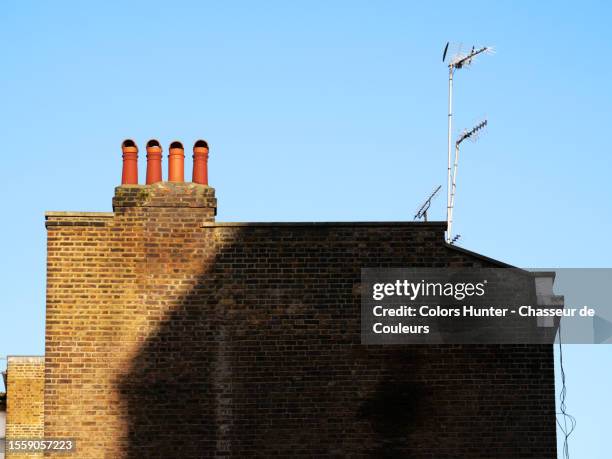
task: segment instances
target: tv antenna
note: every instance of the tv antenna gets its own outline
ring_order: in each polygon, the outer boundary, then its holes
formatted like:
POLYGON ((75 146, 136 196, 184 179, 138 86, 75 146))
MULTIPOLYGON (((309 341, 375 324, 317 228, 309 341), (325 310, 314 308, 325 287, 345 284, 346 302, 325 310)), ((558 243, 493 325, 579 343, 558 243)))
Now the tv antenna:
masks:
POLYGON ((432 200, 439 191, 441 189, 441 185, 440 185, 432 191, 432 192, 420 207, 414 217, 414 221, 415 220, 423 218, 427 222, 427 214, 428 210, 431 205, 432 200))
MULTIPOLYGON (((448 65, 449 70, 448 113, 448 151, 447 180, 447 224, 450 229, 451 197, 451 180, 452 148, 452 102, 453 78, 455 70, 470 66, 475 57, 483 53, 493 53, 492 47, 482 47, 477 49, 473 46, 470 52, 466 54, 461 52, 460 49, 450 58, 448 65)), ((449 48, 449 42, 447 42, 443 51, 442 59, 445 63, 449 48)), ((448 230, 447 235, 447 242, 450 242, 450 233, 448 230)))
POLYGON ((455 153, 452 177, 451 192, 448 216, 447 238, 447 242, 453 244, 461 236, 452 237, 452 233, 453 213, 455 201, 456 189, 456 185, 458 165, 460 146, 462 142, 468 139, 476 141, 483 130, 487 126, 488 122, 486 119, 469 130, 464 130, 459 136, 455 143, 455 153))

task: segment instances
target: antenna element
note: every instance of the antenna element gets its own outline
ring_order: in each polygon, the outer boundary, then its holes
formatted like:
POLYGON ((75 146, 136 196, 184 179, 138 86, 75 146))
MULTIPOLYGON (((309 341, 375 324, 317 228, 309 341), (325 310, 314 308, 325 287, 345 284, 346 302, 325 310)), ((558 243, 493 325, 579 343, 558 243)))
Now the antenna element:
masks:
POLYGON ((423 218, 425 222, 426 220, 427 222, 427 212, 431 204, 432 200, 439 191, 441 189, 441 185, 439 185, 428 197, 423 203, 417 211, 414 217, 414 221, 415 220, 423 218))

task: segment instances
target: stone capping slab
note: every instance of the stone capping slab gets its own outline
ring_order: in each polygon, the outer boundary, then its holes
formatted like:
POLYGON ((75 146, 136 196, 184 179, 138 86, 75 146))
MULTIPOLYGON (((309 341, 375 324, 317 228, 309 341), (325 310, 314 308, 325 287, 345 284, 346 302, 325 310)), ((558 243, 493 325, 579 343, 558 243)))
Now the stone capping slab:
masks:
POLYGON ((424 222, 402 221, 357 221, 318 222, 313 222, 205 222, 201 223, 201 228, 216 227, 276 227, 280 226, 287 227, 352 227, 356 226, 367 227, 416 227, 423 228, 429 227, 439 229, 446 228, 446 222, 424 222))
POLYGON ((46 218, 52 217, 67 218, 80 218, 78 217, 87 218, 110 218, 114 217, 114 212, 93 212, 59 211, 48 211, 44 213, 46 218))
POLYGON ((59 211, 49 211, 45 213, 45 228, 61 226, 105 226, 114 216, 114 212, 81 212, 59 211))
POLYGON ((36 355, 21 355, 13 356, 9 355, 8 357, 7 355, 7 361, 25 363, 39 363, 44 362, 45 358, 45 356, 36 355))

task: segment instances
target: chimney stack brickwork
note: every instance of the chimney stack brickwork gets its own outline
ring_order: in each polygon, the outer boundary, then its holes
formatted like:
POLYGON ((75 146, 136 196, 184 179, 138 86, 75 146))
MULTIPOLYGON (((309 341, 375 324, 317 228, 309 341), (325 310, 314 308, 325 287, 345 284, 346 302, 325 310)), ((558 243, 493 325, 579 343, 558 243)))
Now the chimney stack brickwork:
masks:
POLYGON ((217 205, 214 188, 193 183, 173 182, 159 182, 151 185, 120 186, 115 189, 115 195, 113 199, 113 209, 118 212, 126 212, 130 208, 159 208, 176 209, 177 213, 189 208, 191 214, 201 216, 206 221, 213 221, 216 215, 217 205))
MULTIPOLYGON (((117 381, 130 371, 139 348, 172 308, 170 304, 152 306, 151 302, 155 295, 179 298, 191 284, 185 279, 195 279, 207 260, 201 248, 207 245, 200 227, 207 222, 214 222, 217 207, 214 188, 192 183, 159 182, 151 185, 123 185, 116 188, 113 200, 113 212, 46 212, 47 241, 47 293, 45 358, 48 363, 45 390, 45 436, 52 438, 76 438, 79 458, 126 457, 129 430, 125 423, 127 408, 117 381), (199 246, 200 258, 194 258, 199 246)), ((159 413, 159 422, 178 422, 165 414, 159 413)))

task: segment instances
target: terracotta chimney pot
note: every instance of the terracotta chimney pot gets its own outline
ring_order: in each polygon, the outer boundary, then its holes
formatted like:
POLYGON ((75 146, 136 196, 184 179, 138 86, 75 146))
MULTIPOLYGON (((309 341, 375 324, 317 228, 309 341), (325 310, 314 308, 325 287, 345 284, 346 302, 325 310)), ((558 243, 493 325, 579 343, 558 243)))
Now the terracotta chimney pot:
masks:
POLYGON ((151 139, 146 143, 147 157, 147 165, 146 184, 152 184, 162 181, 162 149, 159 142, 155 139, 151 139))
POLYGON ((170 144, 169 153, 169 166, 168 181, 173 182, 184 182, 184 149, 182 143, 175 141, 170 144))
POLYGON ((125 139, 122 144, 123 159, 122 178, 121 185, 138 184, 138 148, 133 140, 129 139, 125 139))
POLYGON ((204 185, 208 185, 208 160, 209 150, 207 142, 203 140, 199 140, 194 144, 193 151, 193 169, 192 182, 204 185))

